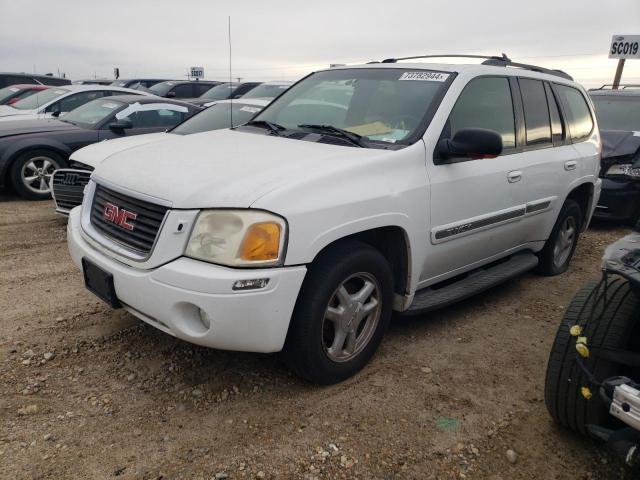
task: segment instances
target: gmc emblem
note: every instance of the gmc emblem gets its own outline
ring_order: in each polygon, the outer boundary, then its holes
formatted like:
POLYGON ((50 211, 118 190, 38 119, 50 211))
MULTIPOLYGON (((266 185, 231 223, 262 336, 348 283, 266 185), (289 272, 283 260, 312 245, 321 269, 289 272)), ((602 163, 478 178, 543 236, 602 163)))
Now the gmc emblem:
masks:
POLYGON ((132 231, 134 230, 134 225, 127 220, 135 220, 137 217, 137 213, 131 212, 121 208, 109 202, 107 202, 104 207, 103 212, 103 218, 107 221, 114 223, 125 229, 132 231))
POLYGON ((79 179, 79 174, 75 173, 66 173, 64 177, 63 178, 61 183, 65 185, 74 185, 79 179))

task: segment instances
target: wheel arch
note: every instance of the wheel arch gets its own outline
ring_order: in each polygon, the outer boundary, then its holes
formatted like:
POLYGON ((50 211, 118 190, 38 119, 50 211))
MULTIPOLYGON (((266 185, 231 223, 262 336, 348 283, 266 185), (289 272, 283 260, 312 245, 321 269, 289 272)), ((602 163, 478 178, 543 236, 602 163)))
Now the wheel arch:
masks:
POLYGON ((20 155, 31 150, 49 150, 63 158, 63 160, 67 161, 72 151, 63 144, 52 141, 47 141, 36 143, 26 142, 18 142, 9 149, 5 154, 1 164, 0 165, 0 186, 6 186, 9 182, 9 175, 12 165, 20 155))
POLYGON ((580 207, 583 218, 582 219, 582 231, 587 229, 594 201, 595 187, 592 182, 585 182, 576 186, 570 191, 565 200, 570 199, 576 202, 580 207))

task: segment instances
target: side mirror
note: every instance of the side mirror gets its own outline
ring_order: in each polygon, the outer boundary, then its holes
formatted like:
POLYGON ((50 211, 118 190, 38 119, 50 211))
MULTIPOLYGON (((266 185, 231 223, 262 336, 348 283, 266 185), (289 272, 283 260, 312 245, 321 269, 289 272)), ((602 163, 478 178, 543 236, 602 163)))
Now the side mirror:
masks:
POLYGON ((175 98, 176 96, 176 95, 175 91, 171 91, 169 92, 164 96, 167 98, 175 98))
POLYGON ((502 138, 497 132, 488 129, 468 128, 457 132, 452 139, 442 139, 438 142, 436 150, 441 161, 436 163, 447 163, 447 160, 454 158, 481 159, 486 158, 494 158, 501 154, 503 149, 502 138))
POLYGON ((124 119, 117 120, 109 124, 109 128, 112 130, 120 130, 131 129, 133 126, 131 120, 127 118, 122 118, 124 119))

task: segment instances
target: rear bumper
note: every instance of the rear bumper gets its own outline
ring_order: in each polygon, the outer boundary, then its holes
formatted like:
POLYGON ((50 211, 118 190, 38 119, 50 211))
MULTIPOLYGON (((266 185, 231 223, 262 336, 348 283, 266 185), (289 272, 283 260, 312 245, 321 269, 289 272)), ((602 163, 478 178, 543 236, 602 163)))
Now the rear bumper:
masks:
POLYGON ((126 265, 98 250, 84 240, 80 219, 82 209, 76 208, 71 211, 67 228, 68 248, 74 262, 80 269, 83 257, 112 274, 117 297, 127 310, 149 324, 180 339, 203 346, 221 349, 258 352, 279 352, 283 347, 296 300, 306 272, 305 266, 279 268, 257 269, 232 269, 182 257, 153 269, 144 270, 126 265), (269 284, 261 290, 234 291, 232 287, 236 281, 268 277, 269 284))
POLYGON ((602 182, 602 190, 600 198, 594 214, 595 218, 624 222, 636 220, 640 211, 640 182, 636 181, 614 180, 605 178, 602 182))

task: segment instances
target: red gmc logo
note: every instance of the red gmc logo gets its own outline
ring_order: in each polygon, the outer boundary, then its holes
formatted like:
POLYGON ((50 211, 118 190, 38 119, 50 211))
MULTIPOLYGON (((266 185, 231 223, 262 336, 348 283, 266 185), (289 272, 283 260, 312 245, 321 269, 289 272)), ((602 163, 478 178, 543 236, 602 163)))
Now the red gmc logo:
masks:
POLYGON ((137 217, 137 213, 134 213, 121 208, 109 202, 107 202, 104 207, 103 212, 103 218, 108 221, 117 224, 123 228, 131 231, 134 230, 134 225, 127 220, 135 220, 137 217))

